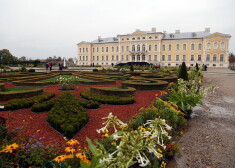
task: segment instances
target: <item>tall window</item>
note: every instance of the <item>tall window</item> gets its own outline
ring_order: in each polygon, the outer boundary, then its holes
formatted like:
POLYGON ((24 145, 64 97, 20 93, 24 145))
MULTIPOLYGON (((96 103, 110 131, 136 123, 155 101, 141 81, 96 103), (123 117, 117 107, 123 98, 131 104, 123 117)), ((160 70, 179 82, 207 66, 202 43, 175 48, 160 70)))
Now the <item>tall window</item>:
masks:
POLYGON ((97 56, 97 61, 99 61, 99 56, 97 56))
POLYGON ((93 56, 93 62, 95 60, 95 56, 93 56))
POLYGON ((106 61, 108 61, 108 54, 106 57, 106 61))
POLYGON ((198 48, 198 50, 202 50, 202 45, 203 44, 199 43, 198 48))
POLYGON ((194 50, 194 44, 191 44, 191 50, 194 50))
POLYGON ((222 54, 220 54, 220 61, 224 61, 224 55, 222 54))
POLYGON ((183 60, 181 61, 186 61, 186 55, 183 55, 183 60))
POLYGON ((165 55, 162 55, 162 61, 165 61, 165 55))
POLYGON ((158 47, 159 46, 155 45, 155 51, 158 51, 158 47))
POLYGON ((83 47, 83 52, 85 52, 85 49, 83 47))
POLYGON ((168 61, 171 61, 171 55, 168 55, 168 61))
POLYGON ((93 52, 95 52, 95 48, 93 48, 93 52))
POLYGON ((104 47, 102 47, 102 52, 104 52, 104 47))
POLYGON ((81 61, 81 56, 79 56, 79 60, 81 61))
POLYGON ((154 55, 154 61, 157 61, 157 55, 154 55))
POLYGON ((216 42, 214 42, 214 49, 218 49, 218 43, 216 42))
POLYGON ((171 43, 170 45, 169 43, 169 51, 171 51, 172 47, 171 43))
POLYGON ((140 55, 137 55, 137 61, 140 61, 140 55))
POLYGON ((135 45, 132 45, 132 51, 135 51, 135 45))
POLYGON ((183 50, 186 50, 186 44, 183 44, 183 50))
POLYGON ((106 52, 108 52, 108 47, 106 47, 106 52))
POLYGON ((211 49, 211 43, 207 43, 207 48, 208 50, 211 49))
POLYGON ((201 55, 198 55, 198 61, 201 61, 201 55))
POLYGON ((104 61, 104 56, 102 56, 102 61, 104 61))
POLYGON ((117 46, 116 48, 116 52, 118 52, 119 51, 119 47, 117 46))
POLYGON ((126 56, 126 61, 130 60, 129 59, 129 56, 127 54, 126 56))
POLYGON ((112 61, 114 61, 114 55, 112 55, 112 61))
POLYGON ((124 60, 124 56, 122 54, 121 58, 122 62, 124 60))
POLYGON ((180 48, 180 44, 177 44, 176 46, 176 50, 179 50, 180 48))
POLYGON ((149 51, 151 51, 151 45, 149 45, 149 51))
POLYGON ((86 56, 86 61, 88 61, 88 56, 86 56))
POLYGON ((145 55, 142 55, 142 61, 145 61, 145 55))
POLYGON ((85 60, 85 56, 83 56, 83 62, 85 60))
POLYGON ((122 48, 122 52, 124 52, 124 46, 120 47, 122 48))
POLYGON ((86 48, 86 52, 88 52, 88 48, 86 48))
POLYGON ((210 54, 207 54, 206 59, 206 61, 210 61, 210 54))
POLYGON ((81 52, 81 47, 80 49, 80 54, 81 52))
POLYGON ((112 52, 114 52, 114 47, 112 47, 112 52))
POLYGON ((145 45, 142 45, 142 51, 145 51, 145 45))
POLYGON ((179 55, 176 55, 176 61, 179 61, 179 55))
POLYGON ((149 55, 149 59, 147 60, 151 61, 151 55, 149 55))
POLYGON ((162 50, 165 51, 165 45, 162 45, 162 50))
POLYGON ((191 61, 194 61, 194 55, 191 55, 191 61))
POLYGON ((135 55, 132 55, 132 61, 135 61, 135 55))
POLYGON ((225 43, 223 42, 221 42, 221 49, 225 49, 225 43))
POLYGON ((215 53, 213 56, 213 61, 216 61, 217 57, 217 55, 215 53))
POLYGON ((137 50, 139 53, 140 49, 140 45, 137 45, 137 50))
POLYGON ((99 52, 99 48, 97 46, 97 52, 99 52))
POLYGON ((116 57, 116 61, 120 60, 119 59, 118 54, 116 57))
POLYGON ((126 50, 128 53, 129 49, 129 46, 126 46, 126 50))

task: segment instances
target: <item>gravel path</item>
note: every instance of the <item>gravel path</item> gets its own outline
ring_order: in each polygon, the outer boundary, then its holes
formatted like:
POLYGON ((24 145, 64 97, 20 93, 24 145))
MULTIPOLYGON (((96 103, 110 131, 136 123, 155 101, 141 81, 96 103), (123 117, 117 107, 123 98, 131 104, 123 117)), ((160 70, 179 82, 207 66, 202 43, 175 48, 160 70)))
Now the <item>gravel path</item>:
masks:
POLYGON ((188 130, 179 141, 180 151, 175 157, 167 166, 169 168, 235 168, 235 72, 227 69, 209 69, 209 71, 203 73, 206 80, 205 85, 209 85, 214 84, 219 87, 216 92, 204 98, 203 103, 204 101, 204 106, 198 106, 193 109, 194 113, 193 117, 188 123, 188 130))

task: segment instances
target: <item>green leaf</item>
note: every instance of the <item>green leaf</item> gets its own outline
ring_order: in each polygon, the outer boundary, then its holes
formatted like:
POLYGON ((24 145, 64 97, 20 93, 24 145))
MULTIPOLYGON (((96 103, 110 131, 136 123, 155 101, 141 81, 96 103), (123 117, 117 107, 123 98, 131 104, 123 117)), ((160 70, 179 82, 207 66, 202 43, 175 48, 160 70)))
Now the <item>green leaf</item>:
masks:
POLYGON ((92 139, 87 138, 86 137, 86 141, 88 142, 88 147, 90 151, 91 151, 93 155, 98 155, 98 152, 95 146, 95 144, 94 146, 91 140, 92 139))
POLYGON ((84 168, 90 168, 90 167, 87 163, 83 162, 80 162, 81 167, 84 168))

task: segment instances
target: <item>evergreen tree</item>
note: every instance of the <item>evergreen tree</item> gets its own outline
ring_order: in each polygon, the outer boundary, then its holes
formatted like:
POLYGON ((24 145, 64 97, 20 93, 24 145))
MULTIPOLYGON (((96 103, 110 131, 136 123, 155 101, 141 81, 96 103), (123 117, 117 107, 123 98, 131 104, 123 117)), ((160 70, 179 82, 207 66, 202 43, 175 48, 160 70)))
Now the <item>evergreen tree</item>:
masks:
POLYGON ((130 71, 133 72, 134 70, 134 68, 132 64, 130 67, 130 71))
POLYGON ((199 67, 197 62, 195 67, 197 72, 199 71, 199 67))
POLYGON ((183 62, 180 69, 178 77, 178 79, 181 78, 184 80, 188 80, 187 68, 185 62, 183 62))

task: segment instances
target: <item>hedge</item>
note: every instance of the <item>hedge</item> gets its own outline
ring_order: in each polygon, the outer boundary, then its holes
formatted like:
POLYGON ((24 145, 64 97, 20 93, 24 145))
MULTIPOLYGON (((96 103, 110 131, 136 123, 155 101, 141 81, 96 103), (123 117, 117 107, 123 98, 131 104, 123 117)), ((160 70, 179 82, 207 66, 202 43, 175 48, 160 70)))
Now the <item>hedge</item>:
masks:
POLYGON ((122 82, 122 86, 127 87, 132 87, 138 90, 165 90, 168 84, 168 82, 161 80, 153 80, 155 81, 147 80, 127 80, 122 82))
MULTIPOLYGON (((0 91, 3 91, 4 89, 4 83, 0 83, 0 91)), ((1 98, 1 97, 0 96, 0 98, 1 98)))
POLYGON ((81 106, 87 109, 92 109, 99 108, 100 103, 97 102, 92 100, 85 100, 76 98, 72 95, 70 93, 63 93, 61 96, 53 100, 40 103, 35 103, 32 107, 32 111, 35 112, 41 112, 48 111, 52 109, 56 102, 64 101, 65 98, 63 97, 67 97, 66 99, 68 99, 68 95, 69 94, 71 98, 71 99, 75 99, 81 106))
POLYGON ((68 138, 72 138, 88 121, 89 118, 85 108, 82 107, 78 101, 77 101, 75 96, 70 94, 64 94, 66 95, 62 95, 61 101, 55 103, 55 104, 51 110, 49 111, 47 120, 51 126, 68 138))
POLYGON ((26 98, 39 95, 43 92, 43 89, 34 89, 32 90, 13 91, 0 91, 0 101, 7 101, 13 99, 17 99, 26 98))
POLYGON ((123 88, 119 87, 121 88, 115 87, 92 87, 91 89, 90 87, 90 91, 92 94, 107 95, 114 95, 122 97, 134 96, 136 91, 136 89, 131 87, 123 88))
POLYGON ((93 100, 99 102, 103 104, 120 105, 124 105, 133 103, 135 102, 135 98, 132 96, 125 98, 120 98, 119 96, 113 95, 107 96, 109 95, 101 95, 93 94, 87 91, 83 91, 79 93, 81 94, 80 95, 84 98, 89 100, 93 100))
POLYGON ((53 93, 47 93, 42 95, 41 95, 28 98, 20 99, 14 99, 7 102, 9 103, 4 104, 4 109, 2 110, 12 110, 24 108, 30 107, 35 103, 42 102, 50 99, 56 95, 53 93))

